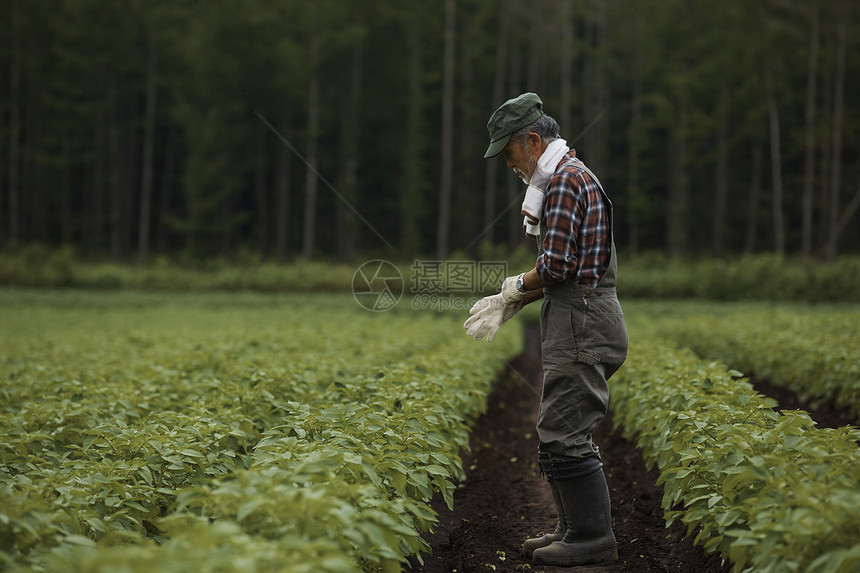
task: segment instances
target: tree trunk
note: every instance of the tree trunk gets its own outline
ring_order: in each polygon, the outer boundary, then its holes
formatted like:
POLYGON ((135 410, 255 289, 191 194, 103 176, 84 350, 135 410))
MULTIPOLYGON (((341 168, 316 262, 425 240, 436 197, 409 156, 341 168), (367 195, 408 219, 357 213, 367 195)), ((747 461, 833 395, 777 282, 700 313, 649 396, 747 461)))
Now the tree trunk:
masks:
POLYGON ((305 200, 303 222, 303 233, 302 252, 303 256, 307 261, 312 258, 315 246, 316 206, 318 179, 316 174, 319 130, 319 93, 320 89, 319 66, 321 46, 319 36, 315 34, 311 38, 309 58, 310 77, 308 93, 308 147, 305 192, 305 200))
POLYGON ((626 227, 628 238, 628 250, 630 256, 635 256, 639 253, 642 216, 644 200, 642 196, 641 179, 642 152, 644 147, 643 120, 642 110, 643 106, 643 78, 645 65, 642 15, 637 12, 633 17, 633 40, 631 57, 633 66, 632 75, 631 98, 631 117, 627 132, 628 142, 628 172, 627 195, 624 207, 626 214, 626 227))
MULTIPOLYGON (((504 101, 504 84, 510 39, 510 24, 511 0, 503 0, 499 12, 499 31, 496 49, 495 71, 492 94, 491 111, 495 110, 504 101)), ((484 234, 481 240, 489 244, 493 243, 493 225, 496 215, 496 199, 498 192, 498 184, 499 162, 498 158, 488 158, 486 162, 486 170, 482 230, 484 234)))
POLYGON ((72 134, 67 134, 63 139, 56 169, 57 170, 60 214, 59 223, 59 229, 60 233, 59 237, 61 246, 69 246, 73 244, 73 228, 72 201, 71 197, 72 191, 72 186, 71 175, 74 161, 72 157, 71 142, 72 134))
MULTIPOLYGON (((9 222, 7 213, 4 209, 8 208, 6 190, 9 183, 2 165, 0 165, 0 249, 4 245, 9 236, 7 226, 9 222)), ((6 68, 0 64, 0 101, 6 102, 9 98, 6 89, 6 83, 9 78, 6 74, 6 68)), ((7 134, 6 113, 0 113, 0 134, 7 134)), ((8 142, 8 138, 5 142, 0 142, 0 158, 4 158, 8 163, 8 154, 5 146, 8 142)))
MULTIPOLYGON (((356 205, 358 183, 357 178, 359 163, 359 146, 361 111, 361 86, 363 74, 363 44, 360 38, 352 48, 352 58, 350 67, 348 91, 342 109, 341 132, 341 156, 344 163, 338 186, 342 197, 352 205, 356 205)), ((336 208, 338 249, 341 260, 349 261, 355 258, 357 247, 357 231, 356 218, 345 201, 339 201, 336 208)))
POLYGON ((266 146, 268 130, 262 123, 258 123, 256 130, 256 138, 257 156, 255 160, 255 188, 256 206, 255 237, 259 253, 266 254, 269 240, 269 228, 271 208, 268 196, 266 183, 267 151, 266 146))
POLYGON ((561 4, 561 29, 560 75, 560 107, 558 116, 562 132, 569 133, 572 128, 572 115, 571 111, 573 86, 573 66, 574 44, 573 31, 574 25, 573 2, 566 1, 561 4))
POLYGON ((785 232, 783 214, 783 190, 781 156, 781 141, 779 113, 775 98, 772 79, 769 69, 766 73, 766 80, 770 130, 771 169, 772 181, 772 209, 774 240, 774 251, 781 256, 785 254, 785 232))
MULTIPOLYGON (((603 52, 608 25, 607 2, 598 2, 596 11, 595 36, 597 53, 595 55, 595 68, 596 78, 594 98, 592 105, 593 114, 589 119, 590 123, 598 119, 610 105, 609 73, 607 59, 603 52)), ((594 123, 595 134, 594 147, 589 152, 591 157, 590 166, 598 174, 605 173, 609 144, 609 123, 608 119, 594 123)))
POLYGON ((836 236, 838 239, 847 227, 848 223, 860 207, 860 187, 845 208, 838 220, 836 236))
POLYGON ((728 137, 727 128, 728 124, 729 96, 727 87, 723 85, 720 93, 719 116, 718 125, 717 159, 715 163, 716 171, 715 175, 716 187, 714 198, 713 241, 713 253, 715 257, 721 257, 724 246, 726 205, 728 190, 728 137))
POLYGON ((20 230, 20 212, 19 179, 20 135, 21 131, 20 118, 21 63, 20 38, 20 30, 21 24, 19 0, 15 0, 12 6, 10 42, 11 46, 10 57, 10 72, 8 162, 8 190, 9 200, 8 223, 8 236, 9 248, 14 250, 18 245, 20 230))
POLYGON ((804 258, 810 257, 812 246, 813 191, 815 175, 815 139, 816 123, 815 116, 817 92, 817 81, 818 55, 820 40, 818 7, 813 2, 811 6, 812 14, 812 25, 807 80, 807 96, 805 118, 806 127, 805 146, 805 167, 802 206, 802 224, 801 253, 804 258))
POLYGON ((686 139, 688 119, 684 101, 680 105, 678 124, 673 133, 669 147, 670 156, 669 160, 671 177, 669 193, 668 226, 668 235, 667 240, 670 253, 673 257, 683 256, 687 248, 689 223, 689 197, 687 169, 686 163, 687 159, 686 139))
POLYGON ((170 125, 167 129, 164 160, 159 197, 157 236, 157 248, 160 253, 165 253, 168 248, 168 221, 170 217, 171 201, 177 179, 175 174, 176 170, 179 142, 179 129, 170 125))
POLYGON ((106 116, 103 106, 100 106, 94 116, 93 134, 94 148, 94 154, 92 166, 92 192, 89 196, 89 206, 90 212, 87 241, 90 247, 101 254, 105 247, 104 236, 105 219, 104 214, 106 178, 107 165, 106 158, 106 116))
MULTIPOLYGON (((820 150, 818 154, 818 165, 816 186, 817 192, 814 198, 814 202, 817 208, 817 226, 813 226, 814 244, 814 250, 825 256, 829 236, 829 225, 830 221, 829 202, 830 179, 831 175, 830 167, 832 150, 831 137, 822 137, 819 141, 820 150)), ((832 110, 833 102, 833 83, 823 81, 821 85, 822 90, 821 105, 822 110, 832 110)))
MULTIPOLYGON (((21 197, 19 219, 21 224, 19 241, 28 240, 47 244, 53 240, 53 226, 50 218, 53 211, 50 194, 48 192, 49 185, 41 165, 32 160, 26 161, 20 160, 20 175, 19 184, 28 191, 21 197), (23 209, 25 199, 29 204, 29 209, 23 209), (29 218, 23 215, 29 210, 29 218)), ((32 99, 30 93, 22 92, 21 101, 31 101, 32 105, 22 108, 25 116, 19 125, 27 127, 20 136, 19 143, 22 149, 28 149, 40 152, 47 147, 49 136, 45 127, 45 107, 32 99)))
POLYGON ((418 4, 409 12, 408 35, 409 66, 407 91, 408 97, 405 140, 402 155, 402 161, 404 174, 403 189, 399 202, 400 224, 400 245, 402 250, 410 256, 417 256, 423 247, 420 223, 425 202, 425 179, 423 158, 427 131, 423 121, 424 98, 422 55, 423 38, 422 31, 424 23, 421 11, 423 6, 418 4))
MULTIPOLYGON (((608 121, 596 122, 608 105, 609 99, 608 74, 604 56, 601 52, 607 25, 606 2, 598 2, 594 10, 589 11, 590 15, 584 18, 584 40, 586 48, 584 52, 584 76, 586 80, 583 87, 583 126, 588 126, 582 136, 583 153, 579 154, 599 177, 604 170, 608 146, 608 121)), ((577 142, 570 142, 571 146, 577 142)))
MULTIPOLYGON (((527 36, 529 40, 528 59, 528 63, 526 69, 526 90, 540 94, 543 90, 542 80, 543 80, 542 68, 543 60, 543 42, 545 22, 542 11, 536 10, 527 10, 528 20, 531 31, 527 36)), ((512 97, 518 94, 511 94, 512 97)))
POLYGON ((756 244, 756 230, 757 216, 761 191, 761 177, 762 155, 760 144, 756 143, 753 152, 753 162, 749 196, 747 210, 747 218, 744 248, 745 254, 752 254, 755 250, 756 244))
MULTIPOLYGON (((590 125, 597 113, 593 105, 593 92, 595 88, 594 83, 596 82, 594 56, 595 29, 594 16, 591 10, 583 12, 582 21, 582 41, 583 45, 582 58, 582 77, 586 79, 582 84, 582 127, 590 125)), ((580 137, 582 147, 586 153, 580 153, 580 158, 588 156, 588 162, 592 169, 596 168, 590 153, 594 146, 595 134, 589 130, 585 130, 580 137)), ((569 145, 574 146, 576 142, 571 141, 569 145)))
POLYGON ((147 265, 149 256, 150 246, 151 211, 153 188, 154 154, 154 147, 157 100, 157 48, 154 34, 150 31, 148 42, 148 53, 146 91, 146 102, 141 185, 140 207, 138 233, 138 266, 142 267, 147 265))
MULTIPOLYGON (((278 164, 277 189, 277 205, 276 248, 278 261, 282 264, 286 262, 289 240, 289 211, 293 154, 287 148, 279 148, 277 166, 278 164)), ((292 109, 288 103, 284 111, 284 120, 282 128, 285 138, 289 138, 291 134, 290 122, 292 117, 292 109)))
MULTIPOLYGON (((508 248, 512 251, 521 244, 524 238, 522 222, 524 218, 518 205, 524 192, 520 187, 521 183, 520 179, 514 175, 512 171, 505 170, 505 204, 508 215, 508 225, 507 240, 508 248)), ((512 47, 510 51, 508 85, 508 95, 514 97, 522 92, 523 66, 522 50, 518 48, 522 43, 521 34, 523 30, 521 26, 513 26, 510 32, 512 47)), ((515 23, 524 20, 523 11, 529 7, 517 2, 516 7, 512 12, 511 17, 515 23)))
MULTIPOLYGON (((122 175, 121 198, 121 248, 122 254, 133 252, 134 248, 136 224, 135 209, 137 202, 136 192, 140 179, 139 169, 140 155, 140 135, 139 130, 127 127, 123 131, 127 134, 123 141, 121 171, 122 175)), ((139 112, 134 98, 125 95, 119 99, 122 104, 122 126, 133 126, 139 118, 139 112)))
POLYGON ((441 152, 442 156, 439 197, 439 206, 437 230, 437 244, 436 253, 437 259, 441 260, 447 257, 449 246, 451 190, 453 174, 453 124, 454 70, 456 10, 456 0, 446 0, 445 7, 445 29, 443 75, 441 152))
POLYGON ((108 155, 110 214, 109 218, 110 232, 110 249, 113 256, 118 257, 121 252, 121 191, 120 162, 119 119, 119 110, 117 90, 117 80, 115 75, 111 74, 108 84, 108 155))
MULTIPOLYGON (((473 191, 480 186, 476 166, 484 167, 477 158, 475 151, 479 146, 475 141, 476 129, 459 130, 453 148, 454 158, 453 163, 458 166, 457 177, 452 180, 452 189, 449 244, 462 247, 472 243, 480 229, 482 204, 483 197, 473 191)), ((477 126, 486 119, 483 113, 479 113, 471 102, 477 102, 478 98, 470 96, 476 93, 474 78, 476 53, 475 42, 461 42, 455 62, 455 67, 460 73, 455 75, 458 97, 469 102, 458 105, 457 121, 461 125, 477 126)), ((460 33, 463 38, 473 37, 479 33, 467 19, 460 33)))
POLYGON ((229 254, 231 247, 231 227, 230 222, 232 210, 231 207, 231 197, 227 195, 222 198, 220 209, 220 254, 225 257, 229 254))
POLYGON ((641 44, 638 44, 640 48, 635 50, 634 57, 635 61, 633 73, 633 80, 631 100, 631 119, 628 129, 628 183, 626 203, 628 242, 629 256, 635 256, 639 251, 640 221, 641 190, 640 171, 641 163, 640 158, 642 138, 642 69, 641 44))
POLYGON ((827 243, 826 254, 826 259, 831 262, 836 260, 838 252, 838 241, 840 233, 839 224, 839 203, 841 180, 841 171, 842 128, 845 72, 845 61, 847 38, 847 2, 843 0, 840 5, 840 15, 837 26, 837 57, 834 90, 834 101, 832 131, 832 145, 830 187, 830 218, 828 227, 830 231, 827 243))

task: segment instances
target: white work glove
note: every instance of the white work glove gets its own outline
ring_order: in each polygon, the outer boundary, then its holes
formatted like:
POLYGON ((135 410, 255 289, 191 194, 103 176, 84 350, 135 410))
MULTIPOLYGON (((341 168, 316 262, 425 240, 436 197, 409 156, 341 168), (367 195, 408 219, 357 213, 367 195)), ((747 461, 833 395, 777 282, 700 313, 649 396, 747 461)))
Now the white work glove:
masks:
POLYGON ((501 288, 501 294, 504 304, 518 303, 522 300, 526 293, 518 289, 516 285, 519 278, 523 276, 524 274, 507 277, 504 281, 501 288))
POLYGON ((500 293, 480 299, 470 310, 471 317, 463 323, 468 335, 474 337, 479 342, 486 334, 488 343, 493 341, 500 326, 515 315, 522 307, 520 302, 509 304, 505 304, 500 293))

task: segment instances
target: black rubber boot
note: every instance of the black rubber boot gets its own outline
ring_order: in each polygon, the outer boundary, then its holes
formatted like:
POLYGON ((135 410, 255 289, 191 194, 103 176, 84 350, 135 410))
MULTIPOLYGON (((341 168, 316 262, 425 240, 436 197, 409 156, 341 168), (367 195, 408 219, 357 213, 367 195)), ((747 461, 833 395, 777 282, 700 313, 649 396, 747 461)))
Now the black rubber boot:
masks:
POLYGON ((567 528, 563 539, 533 552, 533 559, 536 564, 560 566, 570 566, 600 563, 617 559, 617 545, 611 526, 609 493, 599 456, 595 455, 575 460, 555 460, 552 466, 553 478, 561 497, 567 528))
POLYGON ((524 557, 531 559, 533 552, 537 549, 547 546, 556 541, 562 540, 566 531, 564 512, 560 494, 552 476, 551 460, 548 453, 539 452, 539 463, 541 475, 545 475, 550 486, 553 498, 555 502, 558 515, 558 522, 553 533, 543 535, 539 537, 527 539, 522 546, 522 553, 524 557))

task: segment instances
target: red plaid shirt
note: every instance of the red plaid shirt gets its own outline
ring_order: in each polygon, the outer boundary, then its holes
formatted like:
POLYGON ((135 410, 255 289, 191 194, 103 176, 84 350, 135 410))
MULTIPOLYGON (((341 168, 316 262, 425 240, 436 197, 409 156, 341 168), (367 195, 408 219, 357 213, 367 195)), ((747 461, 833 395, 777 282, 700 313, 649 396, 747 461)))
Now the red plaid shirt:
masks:
POLYGON ((561 161, 547 187, 543 207, 542 220, 546 233, 542 243, 543 253, 538 256, 535 266, 540 277, 549 282, 558 282, 571 278, 577 285, 588 288, 596 287, 609 264, 611 244, 611 232, 608 211, 598 184, 583 168, 583 163, 575 157, 575 151, 571 150, 561 161))

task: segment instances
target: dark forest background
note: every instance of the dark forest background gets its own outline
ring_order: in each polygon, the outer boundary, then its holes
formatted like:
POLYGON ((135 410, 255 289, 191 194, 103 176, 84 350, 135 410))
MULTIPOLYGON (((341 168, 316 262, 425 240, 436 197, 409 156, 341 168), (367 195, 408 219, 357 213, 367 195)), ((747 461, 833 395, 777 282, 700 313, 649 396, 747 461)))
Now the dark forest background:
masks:
POLYGON ((615 203, 617 244, 629 255, 658 250, 674 256, 718 256, 763 252, 833 260, 841 253, 860 251, 860 162, 860 52, 857 35, 860 6, 848 0, 602 0, 206 0, 2 0, 0 35, 0 249, 13 252, 32 244, 72 248, 83 257, 149 262, 155 255, 205 257, 248 254, 280 262, 298 257, 350 261, 373 252, 400 259, 514 248, 524 243, 518 199, 524 187, 499 158, 484 161, 487 117, 505 100, 525 91, 537 92, 578 154, 598 175, 615 203))

